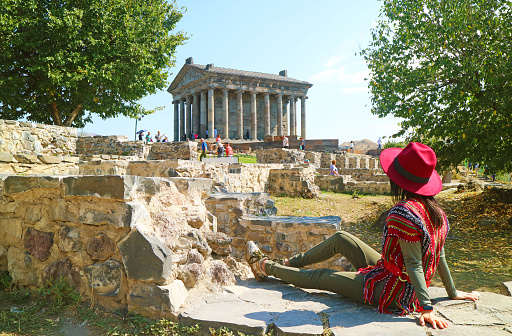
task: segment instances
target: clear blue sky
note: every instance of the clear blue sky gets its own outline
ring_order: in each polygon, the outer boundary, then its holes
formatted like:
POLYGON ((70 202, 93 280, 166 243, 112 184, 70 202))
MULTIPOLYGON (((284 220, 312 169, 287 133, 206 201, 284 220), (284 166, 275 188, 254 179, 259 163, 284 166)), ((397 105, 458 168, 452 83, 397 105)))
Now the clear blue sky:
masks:
MULTIPOLYGON (((307 139, 337 138, 342 142, 353 140, 369 139, 375 141, 381 136, 390 136, 399 129, 399 120, 391 117, 380 119, 370 113, 370 97, 367 87, 368 69, 359 51, 368 45, 371 37, 371 28, 376 24, 382 2, 375 0, 327 0, 315 2, 308 0, 265 0, 253 1, 231 0, 178 0, 176 5, 186 7, 186 12, 176 28, 187 33, 190 38, 186 44, 177 48, 175 67, 170 70, 169 83, 173 80, 188 57, 193 57, 195 64, 213 64, 220 67, 276 74, 286 68, 289 77, 308 81, 314 85, 308 92, 307 109, 307 139)), ((146 97, 140 102, 147 108, 166 106, 163 110, 143 118, 137 125, 137 129, 149 129, 153 134, 159 130, 173 138, 173 113, 172 96, 164 89, 157 94, 146 97)), ((126 135, 133 139, 136 121, 125 117, 105 120, 96 117, 93 124, 86 125, 84 132, 104 135, 126 135)))

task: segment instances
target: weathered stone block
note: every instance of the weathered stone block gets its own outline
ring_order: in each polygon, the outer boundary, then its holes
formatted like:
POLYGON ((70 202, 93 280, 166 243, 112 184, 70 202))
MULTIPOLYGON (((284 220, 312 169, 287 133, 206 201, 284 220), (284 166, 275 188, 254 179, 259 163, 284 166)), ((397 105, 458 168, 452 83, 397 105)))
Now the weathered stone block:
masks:
POLYGON ((49 282, 53 282, 61 278, 65 280, 71 285, 76 288, 80 288, 81 277, 78 269, 73 266, 69 258, 65 258, 56 261, 50 264, 44 269, 43 274, 43 283, 46 284, 49 282))
POLYGON ((222 286, 227 286, 236 284, 236 279, 233 273, 229 268, 226 263, 220 260, 214 260, 211 266, 212 282, 218 284, 222 286))
POLYGON ((66 252, 79 251, 82 245, 81 242, 81 238, 80 229, 75 227, 64 226, 60 228, 59 234, 58 247, 62 252, 66 252))
POLYGON ((14 159, 15 158, 17 162, 24 163, 33 164, 38 163, 38 159, 37 155, 21 155, 17 154, 19 155, 14 155, 14 159))
POLYGON ((42 155, 37 155, 38 159, 47 164, 58 164, 62 162, 62 157, 60 156, 42 155))
POLYGON ((124 182, 124 178, 120 176, 77 176, 73 177, 67 177, 63 179, 64 184, 66 187, 66 196, 92 196, 104 198, 123 199, 129 199, 130 195, 131 189, 127 188, 124 182))
POLYGON ((13 162, 17 162, 13 155, 8 153, 0 153, 0 162, 5 162, 9 163, 13 162))
POLYGON ((170 274, 172 263, 172 255, 170 250, 155 237, 151 237, 142 233, 137 230, 132 230, 118 245, 127 274, 130 279, 142 281, 164 282, 170 274))
POLYGON ((25 234, 24 242, 24 246, 27 251, 34 257, 41 261, 45 261, 50 255, 50 249, 53 244, 53 233, 49 233, 40 231, 29 227, 25 234))
POLYGON ((507 281, 509 282, 504 282, 500 283, 500 292, 502 295, 511 296, 512 296, 512 281, 507 281))
POLYGON ((26 192, 30 190, 42 188, 57 188, 61 187, 61 180, 59 177, 43 176, 10 176, 5 179, 4 184, 4 193, 8 195, 11 194, 26 192))
POLYGON ((21 219, 17 218, 0 218, 0 240, 4 240, 7 243, 13 243, 22 239, 22 223, 21 219))
POLYGON ((169 285, 163 286, 158 286, 150 284, 136 284, 131 290, 129 294, 129 307, 139 307, 152 309, 165 312, 176 312, 185 301, 188 295, 188 293, 182 281, 176 280, 169 285))
POLYGON ((177 278, 181 280, 187 288, 191 288, 195 286, 195 285, 204 275, 204 265, 197 263, 189 263, 191 264, 179 265, 177 272, 177 278))
POLYGON ((106 260, 114 254, 115 250, 115 245, 113 241, 105 233, 101 233, 90 239, 87 245, 86 251, 90 256, 92 260, 106 260))
POLYGON ((34 267, 32 267, 33 261, 31 256, 21 249, 15 246, 10 246, 7 253, 8 269, 9 273, 13 280, 13 282, 20 286, 27 286, 36 285, 38 282, 38 278, 35 271, 34 267))
POLYGON ((123 265, 118 261, 111 259, 103 263, 88 266, 84 268, 89 284, 89 286, 93 292, 103 296, 117 296, 122 285, 123 273, 123 265))
POLYGON ((220 232, 212 232, 208 231, 204 234, 208 244, 212 248, 212 252, 218 255, 228 255, 232 252, 231 243, 233 238, 224 233, 220 232))
POLYGON ((78 222, 78 216, 75 212, 75 210, 66 200, 62 199, 57 199, 52 201, 51 208, 51 220, 57 221, 68 222, 74 222, 74 223, 78 222))

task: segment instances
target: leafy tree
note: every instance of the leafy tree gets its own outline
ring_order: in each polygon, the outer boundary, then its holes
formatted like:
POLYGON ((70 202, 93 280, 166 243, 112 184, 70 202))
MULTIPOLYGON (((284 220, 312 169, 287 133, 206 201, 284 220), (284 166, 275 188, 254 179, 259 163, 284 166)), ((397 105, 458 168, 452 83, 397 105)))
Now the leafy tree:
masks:
POLYGON ((512 170, 512 13, 510 1, 494 0, 413 0, 409 1, 385 0, 377 26, 372 31, 372 42, 362 53, 372 73, 369 84, 372 96, 372 113, 382 117, 390 114, 403 118, 402 130, 394 136, 404 136, 409 140, 423 141, 435 148, 441 166, 455 165, 465 159, 487 165, 491 171, 512 170))
POLYGON ((0 15, 0 118, 17 120, 21 118, 40 123, 80 127, 90 121, 93 113, 105 119, 121 115, 132 117, 149 113, 136 102, 146 95, 154 93, 167 85, 168 69, 175 64, 174 52, 177 46, 182 45, 187 38, 183 32, 172 33, 183 14, 174 2, 170 4, 163 0, 1 0, 0 15))

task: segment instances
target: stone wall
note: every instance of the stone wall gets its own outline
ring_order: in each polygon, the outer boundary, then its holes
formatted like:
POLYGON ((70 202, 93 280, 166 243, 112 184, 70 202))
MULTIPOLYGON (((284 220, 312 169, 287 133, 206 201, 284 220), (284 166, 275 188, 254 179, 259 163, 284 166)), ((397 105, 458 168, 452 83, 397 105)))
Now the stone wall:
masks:
POLYGON ((171 159, 194 160, 198 160, 199 156, 197 146, 197 142, 192 141, 176 142, 156 142, 147 144, 143 141, 129 141, 127 136, 95 136, 93 137, 79 137, 77 144, 77 152, 83 159, 87 159, 94 155, 107 156, 114 156, 123 157, 129 160, 133 159, 138 160, 164 160, 171 159))
POLYGON ((191 160, 199 160, 198 143, 193 141, 183 141, 185 142, 180 142, 152 143, 150 151, 147 158, 149 160, 168 160, 172 159, 191 160))
POLYGON ((242 163, 225 164, 211 163, 189 160, 163 160, 141 161, 105 160, 94 160, 80 163, 80 175, 132 175, 150 177, 191 177, 212 178, 215 182, 221 184, 228 192, 260 192, 265 191, 269 173, 271 169, 279 168, 283 168, 283 165, 246 164, 242 163))
POLYGON ((118 135, 116 136, 104 136, 82 137, 78 138, 76 149, 77 154, 90 156, 91 155, 105 155, 130 156, 136 157, 140 159, 146 159, 151 145, 146 145, 144 141, 129 141, 127 136, 122 136, 118 135))
POLYGON ((64 127, 9 120, 0 120, 0 153, 38 155, 36 154, 55 155, 65 155, 74 154, 76 149, 77 135, 77 128, 64 127))
POLYGON ((62 276, 87 298, 94 297, 95 302, 108 308, 128 307, 153 316, 172 316, 184 301, 190 289, 202 282, 223 285, 235 284, 234 274, 245 268, 229 256, 229 237, 216 232, 216 219, 204 206, 203 200, 211 190, 212 182, 207 179, 172 178, 168 179, 127 176, 70 176, 66 177, 44 176, 10 176, 1 182, 0 207, 0 270, 7 269, 16 284, 21 287, 35 288, 62 276), (212 252, 218 256, 213 261, 212 252))
POLYGON ((300 164, 304 163, 305 159, 305 151, 294 149, 290 149, 279 148, 275 149, 264 149, 255 151, 258 163, 263 163, 267 164, 272 163, 279 163, 300 164))
POLYGON ((274 196, 286 196, 308 198, 318 197, 321 191, 315 183, 314 172, 315 172, 314 168, 294 167, 296 168, 271 169, 269 175, 267 182, 267 191, 274 196))
POLYGON ((13 154, 4 153, 0 153, 0 173, 7 174, 32 174, 55 175, 75 175, 79 173, 78 163, 79 161, 77 156, 43 155, 13 154))

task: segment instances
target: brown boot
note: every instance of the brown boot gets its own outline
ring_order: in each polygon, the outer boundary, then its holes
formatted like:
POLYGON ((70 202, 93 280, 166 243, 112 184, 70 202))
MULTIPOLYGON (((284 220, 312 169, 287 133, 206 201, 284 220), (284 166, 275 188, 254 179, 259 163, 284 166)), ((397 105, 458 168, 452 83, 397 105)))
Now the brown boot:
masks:
POLYGON ((256 280, 261 281, 267 278, 267 276, 261 267, 261 262, 266 259, 268 259, 259 249, 256 244, 252 241, 248 241, 245 248, 244 258, 249 264, 256 280))

